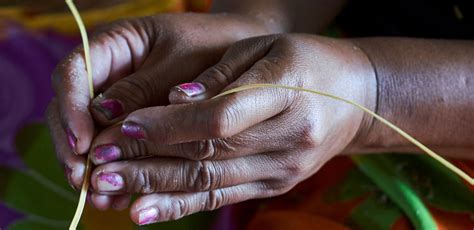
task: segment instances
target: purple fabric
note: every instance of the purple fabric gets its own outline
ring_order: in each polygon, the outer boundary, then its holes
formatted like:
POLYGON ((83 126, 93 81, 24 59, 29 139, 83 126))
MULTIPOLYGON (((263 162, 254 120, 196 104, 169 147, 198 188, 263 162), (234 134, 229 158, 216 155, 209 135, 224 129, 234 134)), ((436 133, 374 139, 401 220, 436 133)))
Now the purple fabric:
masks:
POLYGON ((219 210, 218 214, 215 221, 212 226, 211 229, 216 230, 238 230, 237 225, 235 222, 236 219, 233 214, 234 214, 234 210, 233 206, 225 206, 219 210))
POLYGON ((0 203, 0 228, 2 229, 6 228, 9 224, 16 220, 21 218, 22 217, 21 214, 18 213, 13 210, 10 209, 4 205, 0 203))
MULTIPOLYGON (((8 166, 16 168, 20 168, 24 167, 15 150, 14 144, 16 135, 21 128, 27 123, 34 121, 44 121, 44 113, 50 100, 53 96, 53 91, 51 87, 51 74, 58 61, 77 45, 81 41, 77 38, 70 38, 58 35, 53 32, 29 32, 17 25, 10 25, 0 30, 0 166, 8 166)), ((19 214, 13 212, 0 203, 0 227, 5 226, 14 219, 18 218, 19 214)))

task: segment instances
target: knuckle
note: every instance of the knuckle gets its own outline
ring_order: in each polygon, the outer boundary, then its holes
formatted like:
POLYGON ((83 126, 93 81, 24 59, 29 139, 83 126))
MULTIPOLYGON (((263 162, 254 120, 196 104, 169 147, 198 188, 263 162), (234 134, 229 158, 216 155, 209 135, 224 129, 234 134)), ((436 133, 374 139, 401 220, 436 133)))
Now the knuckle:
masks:
POLYGON ((213 140, 206 140, 202 141, 198 141, 197 144, 197 153, 192 155, 191 157, 195 160, 200 160, 213 159, 216 155, 216 151, 217 151, 215 143, 213 140))
POLYGON ((226 204, 224 192, 222 190, 218 189, 217 190, 213 190, 208 192, 207 201, 206 199, 204 210, 209 211, 217 209, 225 205, 226 204))
POLYGON ((128 77, 122 79, 118 82, 117 82, 109 93, 110 94, 117 94, 112 96, 118 96, 127 103, 125 104, 134 105, 138 107, 136 108, 141 108, 149 104, 153 101, 153 95, 154 89, 153 85, 148 81, 146 77, 128 77))
POLYGON ((211 139, 213 140, 208 140, 200 141, 196 144, 198 145, 197 149, 197 154, 193 154, 194 161, 195 160, 209 160, 218 159, 222 157, 225 153, 228 153, 234 151, 236 149, 231 142, 226 139, 211 139))
POLYGON ((206 76, 214 80, 219 84, 224 87, 231 83, 233 80, 233 73, 232 69, 229 64, 222 62, 209 69, 206 76))
POLYGON ((211 137, 216 138, 223 138, 228 137, 232 135, 232 125, 238 123, 240 115, 238 109, 234 106, 237 101, 234 97, 229 97, 227 103, 222 103, 213 111, 209 120, 208 127, 208 131, 211 137))
POLYGON ((218 176, 215 170, 213 163, 209 161, 198 161, 191 163, 192 167, 191 172, 192 172, 189 176, 188 185, 187 187, 193 191, 197 192, 202 191, 208 191, 214 189, 217 185, 218 176))
POLYGON ((147 156, 148 152, 148 143, 140 140, 137 140, 128 138, 125 143, 119 143, 120 148, 121 152, 121 158, 125 158, 126 159, 139 157, 143 156, 147 156))
POLYGON ((255 68, 252 69, 247 72, 250 76, 252 78, 259 81, 260 82, 271 83, 275 83, 277 82, 283 77, 282 74, 277 74, 275 73, 279 73, 282 65, 282 62, 279 57, 276 57, 270 56, 263 59, 262 59, 256 64, 255 68))
POLYGON ((134 171, 131 180, 130 186, 128 189, 130 193, 137 192, 143 194, 148 194, 159 191, 156 189, 158 189, 157 180, 155 180, 154 174, 148 170, 147 169, 139 168, 134 171))
POLYGON ((298 148, 303 149, 312 149, 317 148, 322 141, 323 137, 319 134, 321 133, 317 126, 311 122, 307 121, 300 129, 297 140, 298 140, 296 144, 298 148))
POLYGON ((171 211, 171 213, 169 217, 169 220, 176 220, 181 218, 189 214, 190 212, 190 205, 185 200, 180 198, 175 198, 177 199, 172 200, 170 205, 171 211))
POLYGON ((120 19, 118 20, 110 23, 100 28, 98 28, 97 33, 99 35, 93 38, 102 39, 113 39, 111 40, 119 39, 123 39, 127 40, 134 36, 137 31, 138 31, 140 27, 142 27, 140 19, 120 19))

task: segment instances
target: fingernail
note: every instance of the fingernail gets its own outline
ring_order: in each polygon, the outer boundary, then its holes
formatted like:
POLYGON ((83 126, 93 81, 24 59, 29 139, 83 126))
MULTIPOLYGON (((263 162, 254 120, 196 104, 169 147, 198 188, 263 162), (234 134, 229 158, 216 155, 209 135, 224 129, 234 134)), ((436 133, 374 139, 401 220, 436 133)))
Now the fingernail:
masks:
POLYGON ((76 147, 77 139, 76 137, 68 127, 66 130, 66 131, 68 142, 71 149, 75 154, 76 152, 76 147))
POLYGON ((115 145, 111 144, 107 144, 96 147, 94 151, 95 155, 95 163, 100 164, 119 159, 121 152, 120 148, 115 145))
POLYGON ((117 191, 123 188, 124 184, 123 178, 118 174, 116 173, 107 173, 103 172, 98 175, 98 183, 97 181, 98 190, 101 191, 105 192, 110 191, 117 191))
POLYGON ((184 93, 189 97, 193 97, 194 96, 199 95, 205 92, 205 88, 203 84, 199 83, 191 82, 193 83, 184 83, 177 86, 176 87, 176 88, 184 93))
POLYGON ((158 211, 156 208, 152 207, 148 208, 146 208, 139 211, 139 225, 145 225, 155 223, 158 221, 158 211))
POLYGON ((127 121, 122 124, 122 128, 121 129, 123 134, 129 137, 137 139, 145 139, 146 137, 144 130, 140 125, 134 122, 130 121, 127 121))
POLYGON ((124 113, 123 105, 118 100, 112 99, 104 99, 94 106, 95 108, 99 110, 106 116, 108 120, 111 120, 116 118, 120 116, 124 113))

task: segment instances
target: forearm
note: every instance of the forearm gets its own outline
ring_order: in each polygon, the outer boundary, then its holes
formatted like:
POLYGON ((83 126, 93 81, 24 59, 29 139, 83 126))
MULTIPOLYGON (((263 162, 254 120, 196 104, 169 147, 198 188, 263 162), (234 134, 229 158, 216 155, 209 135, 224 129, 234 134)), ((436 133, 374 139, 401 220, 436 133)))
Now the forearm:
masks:
POLYGON ((270 29, 272 33, 292 32, 307 33, 321 33, 337 15, 346 1, 344 0, 315 0, 311 1, 301 0, 218 0, 213 3, 211 11, 217 13, 235 13, 250 16, 261 22, 270 29))
MULTIPOLYGON (((376 112, 401 128, 425 144, 445 155, 452 156, 474 158, 474 41, 448 40, 434 40, 395 38, 368 38, 355 40, 355 43, 365 51, 372 63, 375 70, 378 82, 378 90, 376 112)), ((394 151, 411 152, 418 150, 400 136, 379 122, 371 121, 360 135, 358 141, 363 152, 384 151, 394 151)))

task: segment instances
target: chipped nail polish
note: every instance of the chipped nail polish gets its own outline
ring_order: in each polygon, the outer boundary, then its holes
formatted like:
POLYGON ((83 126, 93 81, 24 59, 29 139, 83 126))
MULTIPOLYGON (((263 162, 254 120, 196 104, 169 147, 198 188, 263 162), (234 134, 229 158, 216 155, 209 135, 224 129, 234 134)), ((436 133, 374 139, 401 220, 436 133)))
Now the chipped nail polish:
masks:
POLYGON ((123 105, 118 100, 112 99, 105 99, 101 101, 94 107, 96 108, 102 112, 107 118, 107 119, 111 120, 116 118, 120 116, 124 113, 123 105))
POLYGON ((99 191, 107 192, 108 191, 117 191, 123 188, 124 184, 123 178, 118 174, 116 173, 109 173, 103 172, 98 175, 98 179, 97 186, 99 191))
POLYGON ((205 92, 205 88, 203 84, 195 82, 191 82, 193 83, 184 83, 177 86, 175 87, 179 90, 184 93, 189 97, 191 97, 199 95, 205 92))
POLYGON ((94 149, 95 159, 95 163, 101 164, 104 163, 116 160, 120 158, 121 151, 120 148, 115 145, 111 144, 104 144, 106 145, 101 145, 97 147, 94 149))
POLYGON ((67 130, 66 128, 67 139, 70 147, 73 152, 76 152, 76 147, 77 139, 76 137, 69 128, 67 130))
POLYGON ((146 208, 139 211, 139 225, 145 225, 155 223, 158 221, 158 211, 157 209, 153 207, 148 207, 150 208, 146 208))
POLYGON ((141 126, 134 122, 130 121, 123 122, 121 130, 123 134, 129 137, 137 139, 145 139, 146 137, 144 130, 141 126))

